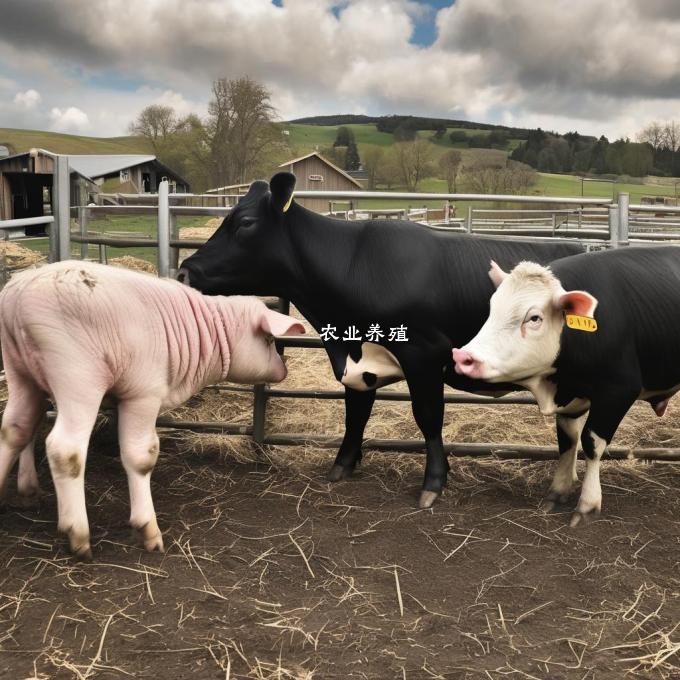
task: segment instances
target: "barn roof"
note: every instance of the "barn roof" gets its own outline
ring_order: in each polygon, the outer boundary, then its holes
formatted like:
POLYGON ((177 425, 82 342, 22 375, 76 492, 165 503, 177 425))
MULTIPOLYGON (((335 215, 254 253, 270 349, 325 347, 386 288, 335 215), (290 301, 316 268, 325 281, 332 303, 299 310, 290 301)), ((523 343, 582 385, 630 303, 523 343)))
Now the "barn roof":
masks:
POLYGON ((282 168, 293 165, 308 158, 316 156, 319 159, 361 189, 364 187, 356 180, 346 172, 335 165, 316 151, 314 151, 298 158, 290 160, 281 164, 278 168, 282 168))
POLYGON ((121 170, 133 167, 145 163, 152 162, 156 160, 155 156, 151 155, 134 154, 118 155, 74 155, 68 154, 70 168, 71 167, 79 173, 88 177, 96 178, 115 173, 121 170))

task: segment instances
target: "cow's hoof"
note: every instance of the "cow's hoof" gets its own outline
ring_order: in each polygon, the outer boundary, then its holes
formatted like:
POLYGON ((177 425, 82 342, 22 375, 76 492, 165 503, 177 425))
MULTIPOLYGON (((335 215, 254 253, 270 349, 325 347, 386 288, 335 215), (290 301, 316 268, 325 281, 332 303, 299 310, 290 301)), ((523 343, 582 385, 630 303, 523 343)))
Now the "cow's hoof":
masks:
POLYGON ((431 508, 439 496, 440 496, 440 492, 427 490, 423 490, 420 495, 419 502, 419 509, 426 509, 431 508))
POLYGON ((558 505, 566 505, 571 497, 572 493, 560 493, 556 491, 550 491, 540 505, 540 509, 547 514, 555 511, 558 505))
POLYGON ((595 509, 589 512, 575 511, 572 515, 569 526, 573 528, 577 527, 580 523, 586 524, 600 516, 600 509, 595 509))
POLYGON ((338 464, 334 464, 329 471, 327 475, 328 481, 333 482, 341 481, 341 480, 349 478, 353 475, 354 470, 354 466, 343 466, 338 464))

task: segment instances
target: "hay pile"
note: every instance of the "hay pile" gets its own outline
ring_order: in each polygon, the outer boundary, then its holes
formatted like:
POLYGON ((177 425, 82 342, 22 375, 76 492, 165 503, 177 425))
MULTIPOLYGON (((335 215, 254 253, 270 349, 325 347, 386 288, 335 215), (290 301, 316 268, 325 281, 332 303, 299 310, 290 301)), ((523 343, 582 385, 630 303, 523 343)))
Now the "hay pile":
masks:
POLYGON ((0 241, 0 264, 10 269, 18 269, 25 268, 47 260, 45 256, 35 251, 25 247, 16 242, 10 241, 0 241))
POLYGON ((109 259, 109 264, 116 266, 147 273, 157 274, 157 268, 154 264, 142 259, 131 256, 123 256, 109 259))

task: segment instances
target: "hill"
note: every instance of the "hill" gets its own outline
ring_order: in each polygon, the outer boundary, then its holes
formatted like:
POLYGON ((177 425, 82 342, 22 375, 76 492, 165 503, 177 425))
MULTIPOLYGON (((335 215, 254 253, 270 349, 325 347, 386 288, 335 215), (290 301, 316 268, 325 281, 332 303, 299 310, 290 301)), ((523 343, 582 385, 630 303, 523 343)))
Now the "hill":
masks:
POLYGON ((526 139, 530 131, 529 129, 462 120, 404 115, 372 116, 349 114, 315 116, 296 119, 287 122, 307 125, 320 126, 344 126, 368 124, 374 124, 378 130, 392 132, 398 127, 407 127, 417 130, 436 130, 442 128, 482 131, 488 132, 495 130, 506 132, 508 136, 520 139, 526 139))
POLYGON ((144 154, 153 153, 148 143, 141 137, 128 136, 107 138, 91 137, 65 134, 52 132, 6 128, 0 128, 0 144, 8 147, 11 154, 27 152, 32 148, 43 148, 55 153, 74 154, 144 154))

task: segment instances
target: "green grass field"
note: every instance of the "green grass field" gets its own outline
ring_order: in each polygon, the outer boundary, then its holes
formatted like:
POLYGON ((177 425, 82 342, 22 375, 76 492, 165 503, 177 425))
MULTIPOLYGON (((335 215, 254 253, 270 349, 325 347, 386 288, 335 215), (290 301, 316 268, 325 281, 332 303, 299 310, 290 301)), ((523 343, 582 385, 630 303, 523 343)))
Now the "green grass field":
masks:
MULTIPOLYGON (((630 193, 630 203, 639 203, 644 195, 677 196, 678 182, 673 178, 649 178, 644 182, 582 182, 578 176, 538 173, 536 184, 527 192, 531 195, 566 197, 598 197, 609 198, 623 191, 630 193)), ((37 131, 0 128, 0 144, 8 144, 14 152, 22 152, 34 147, 41 147, 59 153, 149 153, 148 145, 142 138, 132 137, 98 138, 37 131)), ((281 123, 281 128, 290 132, 286 138, 292 158, 332 144, 336 137, 339 126, 323 126, 281 123)), ((154 216, 105 217, 90 223, 90 230, 108 233, 122 233, 154 236, 156 232, 156 221, 154 216)), ((361 154, 368 144, 387 148, 395 142, 392 135, 378 131, 374 124, 354 124, 346 126, 353 130, 361 154)), ((510 139, 507 150, 491 149, 470 149, 460 143, 454 146, 462 152, 464 166, 478 160, 503 162, 520 140, 510 139)), ((394 202, 391 198, 357 201, 357 207, 378 209, 393 207, 443 207, 443 200, 394 202)), ((108 256, 112 258, 126 254, 153 262, 156 258, 155 248, 107 248, 108 256)), ((452 146, 448 134, 456 128, 449 128, 442 139, 434 140, 432 131, 419 131, 418 136, 432 141, 434 162, 452 146)), ((445 180, 429 177, 422 180, 417 189, 422 192, 446 193, 447 189, 445 180)), ((456 204, 458 217, 463 217, 469 207, 493 207, 487 202, 460 202, 456 204)), ((205 218, 181 218, 179 226, 203 226, 205 218)), ((47 239, 24 242, 30 247, 43 252, 47 251, 47 239)), ((457 190, 462 193, 471 192, 462 177, 457 190)), ((468 135, 487 132, 480 129, 465 129, 468 135)), ((91 247, 91 256, 97 256, 97 247, 91 247)), ((73 254, 79 254, 80 248, 74 244, 73 254)), ((404 187, 396 186, 392 190, 404 190, 404 187)))
POLYGON ((152 153, 149 145, 143 138, 130 136, 107 138, 100 138, 72 135, 43 131, 26 130, 7 128, 0 128, 0 145, 8 145, 12 153, 22 153, 34 148, 43 148, 55 153, 76 154, 145 154, 152 153))

